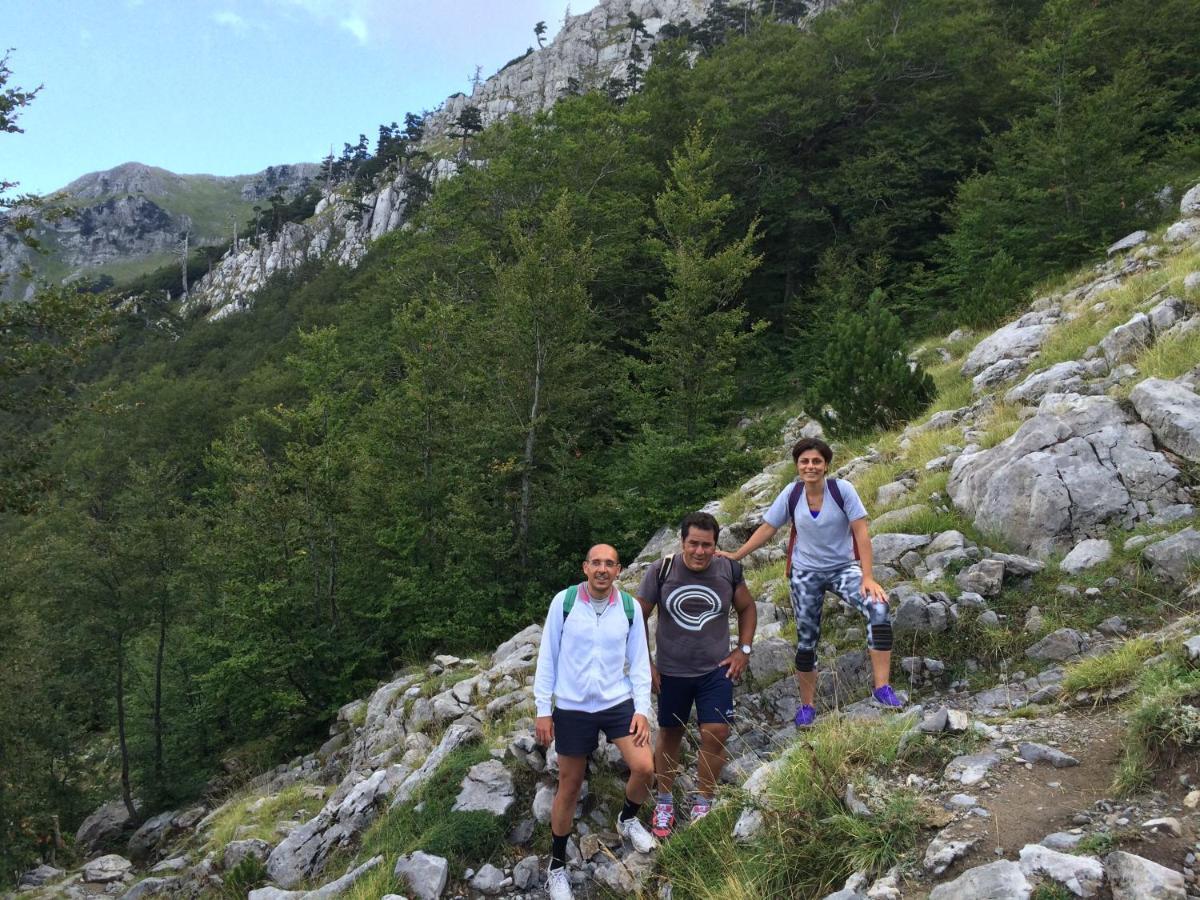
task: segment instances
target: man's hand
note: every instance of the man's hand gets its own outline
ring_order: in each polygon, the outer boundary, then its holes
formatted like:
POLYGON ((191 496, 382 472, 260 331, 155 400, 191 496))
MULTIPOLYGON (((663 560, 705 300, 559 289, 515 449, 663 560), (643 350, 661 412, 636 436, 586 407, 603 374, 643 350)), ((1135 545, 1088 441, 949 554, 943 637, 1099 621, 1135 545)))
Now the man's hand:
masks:
POLYGON ((655 664, 651 663, 650 667, 651 677, 651 689, 653 694, 659 694, 660 692, 661 684, 659 672, 655 664))
POLYGON ((540 745, 547 748, 553 743, 554 731, 553 721, 551 716, 536 717, 535 728, 536 741, 540 745))
POLYGON ((728 670, 725 677, 737 681, 747 666, 749 657, 739 647, 733 651, 718 664, 720 666, 728 666, 728 670))
POLYGON ((887 592, 872 578, 863 577, 861 591, 867 598, 878 602, 887 603, 887 592))
POLYGON ((641 714, 634 714, 631 721, 631 734, 634 739, 634 745, 639 747, 648 745, 650 740, 650 726, 646 717, 641 714))
POLYGON ((719 549, 714 551, 715 556, 729 559, 735 561, 739 561, 735 554, 735 553, 719 549))

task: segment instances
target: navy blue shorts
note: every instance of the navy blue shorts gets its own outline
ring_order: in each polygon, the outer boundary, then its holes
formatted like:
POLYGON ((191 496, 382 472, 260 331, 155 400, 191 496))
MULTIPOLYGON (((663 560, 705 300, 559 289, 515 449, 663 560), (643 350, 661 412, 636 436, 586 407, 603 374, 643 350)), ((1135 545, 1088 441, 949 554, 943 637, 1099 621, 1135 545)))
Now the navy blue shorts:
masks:
POLYGON ((696 708, 698 722, 702 724, 709 723, 732 724, 733 712, 733 680, 726 677, 728 666, 721 666, 705 675, 694 677, 673 676, 660 673, 660 684, 658 722, 661 727, 679 727, 688 725, 693 704, 696 708))
POLYGON ((609 743, 631 734, 631 723, 635 707, 631 699, 607 709, 591 713, 583 711, 555 708, 552 712, 556 753, 565 756, 588 756, 597 748, 599 732, 603 730, 609 743))

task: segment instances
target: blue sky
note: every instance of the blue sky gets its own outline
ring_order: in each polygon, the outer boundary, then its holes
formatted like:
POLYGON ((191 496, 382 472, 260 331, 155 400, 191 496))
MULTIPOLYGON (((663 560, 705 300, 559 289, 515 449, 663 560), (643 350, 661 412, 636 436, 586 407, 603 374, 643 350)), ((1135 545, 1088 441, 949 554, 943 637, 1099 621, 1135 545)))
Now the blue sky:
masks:
MULTIPOLYGON (((315 161, 364 132, 374 141, 379 123, 402 122, 404 112, 432 108, 454 91, 467 90, 477 64, 485 77, 535 43, 533 25, 544 19, 551 37, 560 29, 567 0, 154 0, 0 0, 0 49, 12 46, 10 86, 45 87, 19 119, 25 134, 0 134, 0 179, 20 181, 20 191, 47 193, 86 173, 133 160, 183 173, 244 174, 286 162, 315 161)), ((576 0, 575 14, 590 7, 588 0, 576 0)))

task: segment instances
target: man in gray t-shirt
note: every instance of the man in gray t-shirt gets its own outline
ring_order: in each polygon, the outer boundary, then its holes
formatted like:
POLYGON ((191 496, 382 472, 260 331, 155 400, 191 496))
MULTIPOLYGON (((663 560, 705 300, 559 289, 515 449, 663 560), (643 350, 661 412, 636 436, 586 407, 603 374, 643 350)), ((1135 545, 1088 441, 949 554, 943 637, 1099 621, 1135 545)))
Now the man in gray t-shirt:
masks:
POLYGON ((756 608, 746 585, 741 564, 715 555, 719 526, 714 517, 704 512, 687 515, 681 526, 681 552, 652 564, 645 573, 637 594, 646 620, 657 607, 656 659, 651 668, 652 683, 659 696, 659 732, 655 752, 658 794, 651 832, 658 837, 670 835, 674 822, 673 789, 684 731, 695 704, 700 733, 698 792, 691 814, 693 821, 708 813, 716 781, 725 761, 733 707, 732 686, 748 662, 757 622, 756 608), (731 607, 738 613, 738 646, 730 650, 729 614, 731 607))

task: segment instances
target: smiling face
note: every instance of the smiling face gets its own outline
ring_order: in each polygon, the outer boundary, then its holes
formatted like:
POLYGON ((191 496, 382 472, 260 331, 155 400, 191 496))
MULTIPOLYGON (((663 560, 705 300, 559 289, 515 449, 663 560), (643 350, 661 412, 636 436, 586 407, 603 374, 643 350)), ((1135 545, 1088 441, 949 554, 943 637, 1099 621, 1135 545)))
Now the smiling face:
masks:
POLYGON ((700 528, 692 524, 688 529, 681 542, 683 559, 687 568, 693 571, 704 571, 712 561, 716 548, 716 535, 713 531, 700 528))
POLYGON ((807 484, 814 484, 822 482, 825 478, 828 469, 828 465, 821 453, 816 448, 804 450, 796 460, 797 471, 801 479, 807 484))
POLYGON ((589 550, 582 567, 588 586, 590 596, 598 598, 607 596, 611 590, 614 582, 621 570, 617 551, 611 545, 599 544, 589 550))

